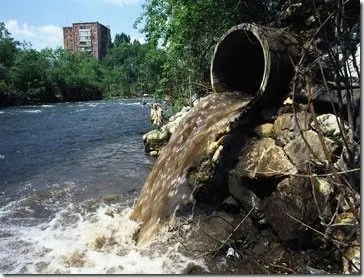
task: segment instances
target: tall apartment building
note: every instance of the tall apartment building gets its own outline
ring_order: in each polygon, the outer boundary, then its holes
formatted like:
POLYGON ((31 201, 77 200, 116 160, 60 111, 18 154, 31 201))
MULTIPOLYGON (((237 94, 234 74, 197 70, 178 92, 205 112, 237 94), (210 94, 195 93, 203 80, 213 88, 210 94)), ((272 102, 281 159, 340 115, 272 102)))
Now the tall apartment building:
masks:
POLYGON ((64 48, 73 52, 83 52, 90 53, 94 57, 99 60, 104 58, 111 42, 110 29, 103 25, 98 22, 85 22, 83 23, 73 23, 71 27, 63 27, 64 48))

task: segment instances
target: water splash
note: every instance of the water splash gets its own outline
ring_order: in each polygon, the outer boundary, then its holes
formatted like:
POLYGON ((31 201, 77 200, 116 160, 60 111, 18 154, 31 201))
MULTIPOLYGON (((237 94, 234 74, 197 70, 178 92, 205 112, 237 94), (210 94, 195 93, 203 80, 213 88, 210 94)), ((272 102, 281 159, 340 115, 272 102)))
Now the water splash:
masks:
POLYGON ((167 240, 161 237, 153 249, 137 247, 133 238, 135 232, 138 228, 138 224, 129 219, 130 209, 127 205, 120 204, 108 205, 102 204, 96 209, 91 209, 85 204, 81 205, 71 204, 66 208, 60 211, 50 222, 37 226, 26 227, 4 226, 0 229, 0 272, 10 274, 145 274, 182 273, 192 264, 204 267, 202 261, 194 260, 186 257, 177 251, 178 246, 168 246, 164 244, 167 240))
POLYGON ((191 196, 192 188, 188 186, 186 177, 188 169, 199 165, 200 161, 207 156, 212 156, 217 146, 216 142, 225 134, 230 130, 231 124, 241 113, 252 98, 240 92, 225 92, 227 93, 211 94, 201 99, 198 103, 183 120, 176 131, 172 136, 156 162, 143 188, 140 196, 131 217, 138 222, 143 222, 138 235, 138 242, 142 244, 147 242, 154 237, 159 228, 161 223, 165 222, 174 212, 181 202, 187 201, 191 196))

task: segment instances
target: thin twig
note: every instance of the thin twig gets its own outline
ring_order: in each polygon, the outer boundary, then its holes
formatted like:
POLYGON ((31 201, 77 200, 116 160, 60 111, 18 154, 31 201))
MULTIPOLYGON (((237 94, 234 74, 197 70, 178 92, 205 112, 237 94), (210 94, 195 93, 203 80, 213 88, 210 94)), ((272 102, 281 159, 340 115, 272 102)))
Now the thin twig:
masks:
POLYGON ((328 239, 334 242, 343 246, 347 246, 348 245, 344 243, 335 239, 329 238, 325 234, 310 226, 306 224, 289 214, 290 213, 285 212, 285 214, 295 221, 308 228, 319 234, 325 238, 326 239, 328 239))
POLYGON ((270 263, 269 264, 270 266, 284 269, 285 270, 292 272, 292 274, 297 272, 289 268, 282 266, 270 263))
POLYGON ((335 212, 331 218, 330 222, 327 225, 326 223, 327 228, 325 232, 326 235, 328 233, 328 231, 334 222, 338 214, 338 212, 339 210, 342 197, 342 195, 340 192, 339 196, 336 206, 335 212))
POLYGON ((250 257, 248 258, 256 264, 268 274, 270 274, 270 272, 260 265, 254 258, 250 257))
MULTIPOLYGON (((314 174, 316 173, 308 174, 295 174, 287 173, 276 171, 273 170, 269 172, 267 171, 259 171, 247 169, 242 169, 242 171, 251 172, 264 175, 273 174, 279 174, 283 176, 304 177, 302 178, 320 177, 324 177, 333 176, 334 174, 332 172, 324 174, 314 174)), ((353 172, 356 172, 362 170, 359 168, 353 168, 355 169, 351 169, 343 171, 342 171, 335 173, 335 174, 342 175, 353 172)))
POLYGON ((233 228, 235 228, 235 226, 227 220, 224 218, 218 215, 212 215, 205 220, 207 220, 215 217, 220 219, 224 221, 228 224, 233 228))
MULTIPOLYGON (((310 111, 312 113, 315 124, 316 127, 317 125, 317 132, 325 155, 328 162, 329 166, 330 169, 333 174, 333 179, 339 184, 343 184, 341 180, 340 179, 339 175, 337 175, 337 171, 332 161, 330 156, 329 151, 324 140, 321 127, 319 127, 316 116, 314 108, 312 105, 309 105, 310 111)), ((360 223, 360 218, 354 206, 354 205, 348 197, 343 187, 340 186, 338 187, 349 206, 351 211, 356 219, 357 219, 358 223, 360 223)))
POLYGON ((207 232, 203 230, 203 233, 208 237, 217 242, 221 244, 224 244, 218 239, 217 239, 211 235, 207 233, 207 232))
POLYGON ((218 249, 218 251, 222 249, 230 239, 232 236, 237 230, 242 225, 240 224, 244 223, 247 218, 248 218, 255 208, 255 206, 254 206, 243 219, 243 220, 239 222, 239 223, 226 239, 218 249))
POLYGON ((310 178, 311 184, 312 193, 314 201, 315 204, 318 211, 320 221, 324 223, 325 223, 325 219, 322 214, 321 209, 318 203, 318 201, 316 195, 316 189, 318 186, 318 180, 312 176, 311 166, 309 163, 309 172, 311 176, 310 178))

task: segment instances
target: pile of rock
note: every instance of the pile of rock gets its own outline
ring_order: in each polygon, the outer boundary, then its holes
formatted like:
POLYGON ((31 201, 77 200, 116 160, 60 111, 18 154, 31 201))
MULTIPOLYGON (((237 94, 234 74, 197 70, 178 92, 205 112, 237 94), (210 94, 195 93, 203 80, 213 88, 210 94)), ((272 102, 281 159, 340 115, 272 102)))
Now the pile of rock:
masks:
MULTIPOLYGON (((212 142, 210 155, 200 162, 200 166, 191 170, 188 176, 189 184, 195 188, 194 197, 197 202, 212 202, 217 207, 223 208, 232 213, 247 212, 254 208, 251 218, 257 227, 269 227, 286 247, 297 249, 312 248, 332 242, 344 251, 342 273, 353 273, 360 269, 360 231, 359 224, 350 205, 359 208, 360 204, 359 185, 353 185, 351 189, 346 188, 344 194, 339 185, 334 183, 328 165, 332 162, 339 173, 348 169, 344 157, 345 150, 337 118, 332 114, 324 114, 317 117, 318 127, 310 114, 303 110, 293 115, 291 106, 284 106, 271 120, 240 130, 234 130, 246 135, 233 139, 225 133, 216 142, 212 142), (345 243, 348 247, 343 249, 345 243), (214 198, 216 194, 219 198, 214 198)), ((162 147, 167 143, 169 138, 190 108, 186 107, 181 112, 170 118, 169 122, 158 131, 154 130, 144 135, 146 151, 152 155, 157 155, 162 147)), ((344 133, 349 128, 343 123, 344 133)))
MULTIPOLYGON (((343 264, 342 269, 343 273, 353 273, 360 269, 360 233, 359 224, 347 201, 356 209, 360 208, 360 195, 356 190, 347 188, 343 191, 339 189, 340 185, 336 184, 329 170, 329 161, 333 162, 337 171, 342 172, 348 168, 343 159, 345 150, 336 115, 326 114, 317 116, 318 128, 309 113, 298 112, 295 119, 294 113, 284 113, 276 117, 274 122, 261 124, 255 127, 253 135, 241 142, 244 146, 237 163, 233 169, 229 171, 228 186, 229 197, 222 203, 231 202, 232 197, 236 202, 237 210, 242 208, 247 211, 255 206, 255 212, 253 216, 257 224, 267 224, 274 231, 285 246, 292 248, 314 248, 319 245, 324 246, 323 242, 334 242, 341 251, 344 245, 348 245, 342 258, 343 264), (319 127, 323 135, 323 139, 319 137, 319 127)), ((357 184, 351 187, 359 188, 357 184)), ((343 125, 346 133, 347 126, 343 125)))

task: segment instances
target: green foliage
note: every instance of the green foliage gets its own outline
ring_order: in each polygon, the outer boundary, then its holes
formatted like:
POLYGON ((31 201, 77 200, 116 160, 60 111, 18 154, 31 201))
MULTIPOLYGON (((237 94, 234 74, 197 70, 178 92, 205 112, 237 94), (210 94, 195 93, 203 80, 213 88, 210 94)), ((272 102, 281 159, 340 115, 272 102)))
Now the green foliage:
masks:
POLYGON ((141 44, 137 42, 130 43, 130 39, 113 47, 108 53, 103 62, 104 68, 103 90, 104 96, 108 98, 123 97, 140 96, 144 94, 156 95, 158 92, 157 88, 162 74, 164 59, 163 51, 154 47, 150 44, 141 44))
POLYGON ((85 54, 75 54, 67 52, 60 48, 54 50, 50 49, 45 49, 37 51, 27 46, 28 44, 22 44, 22 48, 10 37, 9 33, 0 30, 0 33, 7 34, 0 39, 0 106, 19 104, 29 104, 46 102, 65 101, 73 101, 95 99, 100 99, 102 95, 100 90, 102 78, 102 71, 101 66, 98 61, 85 54))
MULTIPOLYGON (((310 1, 303 2, 301 10, 296 4, 292 6, 293 10, 288 9, 292 1, 284 0, 163 0, 147 0, 144 6, 144 12, 134 24, 140 27, 148 42, 142 44, 136 40, 132 41, 130 36, 124 33, 116 34, 112 46, 101 63, 86 55, 69 53, 61 49, 36 51, 25 42, 21 44, 14 41, 4 24, 0 22, 0 104, 13 103, 27 103, 31 101, 47 101, 80 100, 98 98, 113 98, 141 96, 145 94, 161 99, 168 95, 175 109, 188 102, 188 98, 196 93, 202 95, 210 91, 210 61, 216 43, 227 30, 233 26, 245 22, 251 22, 276 27, 288 27, 300 34, 311 17, 320 14, 320 19, 315 21, 318 25, 330 14, 336 1, 329 2, 322 0, 316 1, 314 6, 310 1), (290 16, 285 16, 287 9, 290 16)), ((327 27, 323 26, 322 31, 329 35, 327 40, 322 35, 323 41, 334 42, 331 32, 326 32, 327 27)), ((352 9, 349 4, 356 1, 349 1, 345 8, 359 11, 355 4, 352 9)), ((357 17, 354 12, 352 21, 358 22, 357 17)))
POLYGON ((0 22, 0 39, 9 38, 10 38, 10 33, 5 26, 5 23, 4 22, 0 22))
POLYGON ((40 51, 33 50, 28 42, 19 43, 14 41, 4 24, 0 22, 0 106, 8 105, 63 101, 74 101, 107 98, 114 98, 140 96, 146 93, 152 95, 156 92, 163 69, 164 58, 163 51, 155 48, 150 44, 141 44, 135 40, 131 42, 130 36, 123 33, 116 35, 114 45, 110 50, 102 63, 85 53, 72 53, 59 48, 54 50, 45 48, 40 51))
POLYGON ((116 34, 115 36, 113 45, 116 46, 118 46, 124 43, 130 43, 131 38, 130 37, 130 36, 124 33, 120 33, 122 34, 116 34))
POLYGON ((340 32, 347 33, 346 42, 350 44, 350 33, 355 26, 359 26, 360 11, 358 1, 347 1, 343 4, 342 1, 326 1, 322 0, 314 1, 262 0, 177 0, 147 0, 142 14, 134 25, 139 26, 146 37, 148 42, 163 49, 165 55, 162 75, 157 90, 171 96, 176 103, 181 103, 180 99, 187 99, 192 93, 203 94, 210 90, 209 67, 211 58, 215 45, 223 34, 233 26, 244 22, 261 24, 267 26, 288 28, 302 37, 308 33, 310 38, 315 30, 321 29, 317 35, 319 45, 328 49, 338 42, 334 39, 334 34, 340 32), (335 8, 344 4, 347 16, 345 20, 348 24, 335 29, 334 18, 335 8), (319 26, 330 18, 332 23, 321 27, 319 26))
POLYGON ((50 78, 56 85, 57 89, 62 92, 62 99, 74 101, 79 100, 96 99, 101 98, 100 84, 102 77, 102 70, 100 65, 97 60, 86 54, 82 53, 76 53, 74 54, 66 51, 58 50, 60 52, 55 55, 59 55, 59 58, 51 58, 55 61, 55 65, 50 72, 50 78))
POLYGON ((15 88, 21 91, 26 91, 31 88, 35 89, 40 88, 45 85, 46 77, 46 73, 48 66, 47 62, 38 52, 34 50, 28 51, 21 51, 17 54, 13 64, 11 68, 11 78, 15 88))
POLYGON ((240 1, 230 0, 149 0, 144 7, 144 14, 137 20, 136 25, 143 23, 142 30, 150 43, 163 47, 166 55, 160 90, 169 93, 175 101, 181 98, 188 98, 191 88, 194 92, 201 93, 210 87, 209 72, 210 61, 213 49, 221 35, 234 25, 245 22, 267 23, 277 11, 274 2, 266 0, 261 1, 251 0, 240 1))

